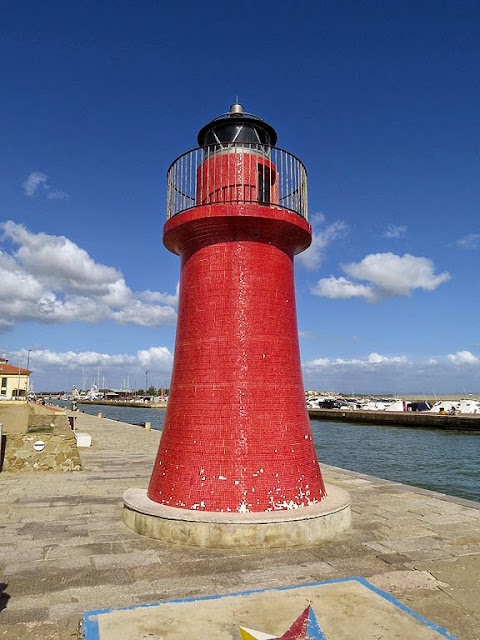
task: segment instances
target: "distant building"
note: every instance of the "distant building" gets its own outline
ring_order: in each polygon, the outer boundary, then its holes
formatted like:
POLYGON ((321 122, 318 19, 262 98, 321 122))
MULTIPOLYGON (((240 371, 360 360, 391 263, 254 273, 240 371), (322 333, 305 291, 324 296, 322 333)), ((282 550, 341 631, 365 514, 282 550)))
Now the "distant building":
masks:
POLYGON ((4 358, 0 358, 0 400, 26 399, 29 391, 29 378, 32 371, 8 363, 8 360, 4 358))

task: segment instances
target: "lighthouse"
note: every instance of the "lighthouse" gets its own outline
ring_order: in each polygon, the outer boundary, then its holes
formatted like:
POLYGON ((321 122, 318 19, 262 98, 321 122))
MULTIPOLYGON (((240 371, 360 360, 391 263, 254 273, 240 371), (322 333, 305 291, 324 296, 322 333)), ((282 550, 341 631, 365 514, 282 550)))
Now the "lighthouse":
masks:
POLYGON ((235 103, 229 112, 213 119, 198 132, 198 147, 179 156, 168 169, 167 218, 162 238, 166 248, 180 258, 180 281, 177 330, 170 395, 160 444, 147 492, 132 489, 125 493, 124 521, 132 528, 151 537, 186 536, 185 543, 226 546, 244 540, 273 540, 273 546, 285 546, 294 529, 294 539, 302 543, 301 522, 308 522, 306 538, 331 537, 331 532, 349 525, 349 496, 337 488, 325 487, 314 446, 305 401, 299 349, 294 286, 294 256, 308 248, 312 238, 307 216, 307 181, 305 167, 296 156, 275 146, 278 137, 273 127, 235 103), (182 523, 175 535, 173 522, 182 523))

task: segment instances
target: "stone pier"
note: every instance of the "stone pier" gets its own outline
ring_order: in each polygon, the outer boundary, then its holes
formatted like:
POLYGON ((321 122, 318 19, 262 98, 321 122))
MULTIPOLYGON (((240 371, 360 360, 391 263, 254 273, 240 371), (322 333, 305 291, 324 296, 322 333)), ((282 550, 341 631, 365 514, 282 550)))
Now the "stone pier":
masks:
POLYGON ((86 611, 229 593, 257 589, 266 589, 359 576, 394 596, 405 605, 464 640, 478 640, 480 625, 478 586, 480 571, 480 504, 328 466, 321 465, 326 480, 348 491, 352 497, 352 528, 334 540, 307 547, 263 550, 209 549, 169 546, 134 533, 122 523, 123 492, 131 486, 146 487, 161 434, 143 428, 79 413, 78 429, 92 434, 92 448, 79 450, 83 471, 61 475, 47 472, 0 473, 0 638, 11 640, 59 640, 79 638, 79 622, 86 611))

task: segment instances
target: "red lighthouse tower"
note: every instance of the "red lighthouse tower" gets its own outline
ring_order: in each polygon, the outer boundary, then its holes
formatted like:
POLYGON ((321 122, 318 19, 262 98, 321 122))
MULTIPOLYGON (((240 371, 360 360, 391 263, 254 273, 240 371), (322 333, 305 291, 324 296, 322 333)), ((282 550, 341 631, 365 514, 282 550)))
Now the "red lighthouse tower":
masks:
MULTIPOLYGON (((274 146, 278 135, 265 121, 244 112, 241 104, 232 105, 230 112, 212 120, 197 134, 200 147, 182 155, 169 167, 167 215, 163 238, 166 248, 181 257, 181 270, 177 333, 169 402, 162 436, 143 511, 154 514, 158 504, 163 516, 173 510, 182 519, 187 511, 223 514, 260 514, 309 510, 313 506, 328 501, 312 439, 302 380, 296 316, 293 257, 311 244, 311 228, 307 220, 306 170, 298 158, 274 146)), ((155 535, 130 522, 126 523, 148 535, 155 535)))

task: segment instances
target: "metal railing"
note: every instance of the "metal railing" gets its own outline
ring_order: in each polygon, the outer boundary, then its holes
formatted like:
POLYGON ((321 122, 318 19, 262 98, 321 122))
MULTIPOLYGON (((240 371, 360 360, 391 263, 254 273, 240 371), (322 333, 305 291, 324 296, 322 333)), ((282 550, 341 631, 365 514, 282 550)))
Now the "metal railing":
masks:
POLYGON ((298 214, 307 219, 307 181, 306 170, 303 164, 297 157, 282 149, 261 144, 245 142, 241 143, 224 143, 190 150, 175 160, 169 168, 167 176, 167 219, 181 212, 199 206, 211 204, 252 203, 283 208, 298 214))

